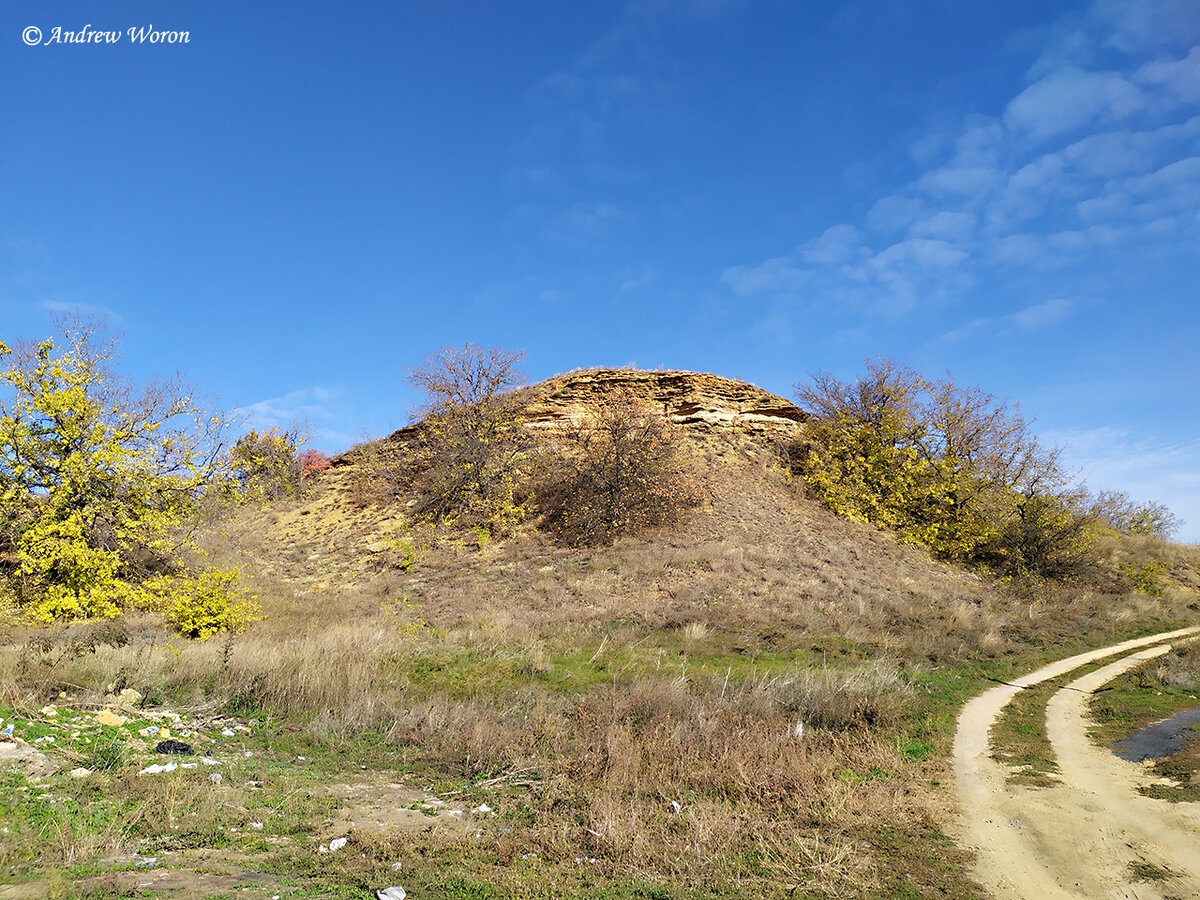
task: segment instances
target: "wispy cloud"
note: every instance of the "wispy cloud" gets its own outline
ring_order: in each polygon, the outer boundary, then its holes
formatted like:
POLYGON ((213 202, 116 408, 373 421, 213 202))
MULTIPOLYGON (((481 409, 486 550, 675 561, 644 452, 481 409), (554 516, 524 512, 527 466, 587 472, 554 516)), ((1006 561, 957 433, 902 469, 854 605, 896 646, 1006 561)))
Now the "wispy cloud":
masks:
MULTIPOLYGON (((1106 254, 1145 249, 1160 253, 1200 252, 1200 47, 1180 43, 1190 34, 1200 38, 1200 4, 1168 1, 1119 3, 1097 0, 1088 11, 1053 31, 1025 86, 995 111, 967 116, 955 130, 944 128, 913 139, 911 157, 925 169, 903 186, 875 199, 860 223, 840 223, 786 255, 725 268, 721 280, 739 296, 759 295, 804 309, 821 300, 841 304, 848 315, 886 311, 900 315, 920 308, 970 300, 977 285, 987 285, 992 299, 1005 296, 995 286, 1033 270, 1103 269, 1106 254)), ((981 318, 953 333, 959 337, 1021 327, 1036 306, 981 318)), ((1039 328, 1061 321, 1068 307, 1046 307, 1040 314, 1039 328)), ((1009 293, 1014 298, 1028 296, 1024 286, 1009 293)))
POLYGON ((658 271, 653 265, 645 264, 638 270, 623 277, 619 285, 619 290, 623 293, 633 292, 646 287, 655 282, 658 276, 658 271))
POLYGON ((281 396, 269 398, 235 408, 233 414, 243 429, 268 430, 275 428, 283 430, 298 427, 309 443, 330 450, 344 449, 359 437, 345 429, 346 417, 339 393, 322 387, 309 387, 295 390, 281 396))
POLYGON ((1184 522, 1179 538, 1191 542, 1200 542, 1200 443, 1163 442, 1151 437, 1141 437, 1114 427, 1100 427, 1095 429, 1051 431, 1043 435, 1047 442, 1061 447, 1063 463, 1070 469, 1077 471, 1093 490, 1110 489, 1124 491, 1137 500, 1162 502, 1184 522))
POLYGON ((974 319, 962 326, 941 336, 940 340, 955 341, 984 336, 993 339, 1020 333, 1031 333, 1058 323, 1072 314, 1075 304, 1065 298, 1056 298, 1034 305, 1003 316, 990 318, 982 317, 974 319))

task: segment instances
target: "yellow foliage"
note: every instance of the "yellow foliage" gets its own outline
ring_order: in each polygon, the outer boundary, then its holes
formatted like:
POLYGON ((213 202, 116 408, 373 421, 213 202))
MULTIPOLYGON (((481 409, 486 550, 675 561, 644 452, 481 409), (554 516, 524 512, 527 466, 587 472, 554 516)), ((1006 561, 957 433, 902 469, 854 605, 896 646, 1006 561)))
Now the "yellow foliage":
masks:
POLYGON ((256 597, 247 595, 238 583, 239 575, 237 571, 208 570, 193 576, 162 576, 146 582, 146 589, 151 598, 149 606, 162 613, 165 620, 182 635, 202 640, 221 632, 240 632, 253 622, 264 618, 256 597))

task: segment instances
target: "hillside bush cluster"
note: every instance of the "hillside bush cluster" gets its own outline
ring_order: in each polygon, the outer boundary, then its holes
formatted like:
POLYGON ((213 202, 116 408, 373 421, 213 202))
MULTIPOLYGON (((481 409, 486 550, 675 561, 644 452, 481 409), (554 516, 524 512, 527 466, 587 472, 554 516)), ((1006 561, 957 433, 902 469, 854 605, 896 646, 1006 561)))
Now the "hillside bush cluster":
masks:
POLYGON ((799 404, 812 414, 803 445, 790 455, 805 482, 832 511, 894 530, 905 540, 926 545, 939 557, 959 563, 983 565, 1008 578, 1071 580, 1089 575, 1098 562, 1093 542, 1100 526, 1119 532, 1167 536, 1177 522, 1161 504, 1136 505, 1124 494, 1106 492, 1093 499, 1061 469, 1056 450, 1041 445, 1018 410, 979 389, 962 387, 948 378, 937 382, 889 361, 868 362, 866 375, 847 383, 821 371, 795 389, 799 404))

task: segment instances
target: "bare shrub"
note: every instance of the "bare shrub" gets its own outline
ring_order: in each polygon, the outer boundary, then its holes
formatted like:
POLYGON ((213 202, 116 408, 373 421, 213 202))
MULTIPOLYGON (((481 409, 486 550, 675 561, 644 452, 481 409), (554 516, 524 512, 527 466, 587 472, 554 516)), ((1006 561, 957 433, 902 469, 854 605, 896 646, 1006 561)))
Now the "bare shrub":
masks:
POLYGON ((524 353, 468 343, 463 347, 446 347, 432 353, 409 376, 410 383, 425 394, 426 400, 420 411, 425 416, 416 435, 416 514, 432 520, 451 520, 466 526, 479 526, 506 534, 524 518, 524 507, 518 495, 523 455, 528 445, 521 415, 522 399, 513 389, 525 383, 525 377, 517 367, 524 353))
POLYGON ((552 451, 555 457, 548 483, 539 494, 547 525, 571 545, 595 546, 610 545, 618 536, 635 533, 648 528, 676 524, 688 508, 700 501, 700 491, 695 476, 689 474, 680 459, 680 438, 665 417, 628 390, 609 390, 593 414, 571 423, 562 431, 552 451))

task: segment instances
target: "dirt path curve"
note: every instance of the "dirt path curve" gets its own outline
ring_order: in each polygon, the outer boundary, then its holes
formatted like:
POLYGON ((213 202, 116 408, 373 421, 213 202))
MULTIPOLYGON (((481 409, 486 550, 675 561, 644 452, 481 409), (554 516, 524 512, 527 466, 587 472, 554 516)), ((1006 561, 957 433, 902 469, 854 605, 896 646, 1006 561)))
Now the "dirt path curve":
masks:
POLYGON ((957 837, 977 853, 976 878, 999 897, 1051 900, 1058 898, 1143 898, 1200 897, 1200 819, 1184 805, 1152 800, 1136 793, 1142 768, 1089 745, 1084 714, 1087 693, 1126 670, 1166 651, 1171 640, 1200 633, 1195 627, 1143 638, 1068 658, 989 690, 967 703, 959 715, 953 753, 955 778, 963 815, 957 837), (1061 784, 1046 789, 1006 785, 1008 769, 991 758, 989 731, 1006 705, 1019 690, 1066 674, 1089 663, 1132 651, 1142 651, 1085 677, 1057 692, 1048 705, 1048 733, 1063 776, 1061 784), (1136 865, 1167 869, 1173 877, 1152 882, 1137 880, 1136 865))

